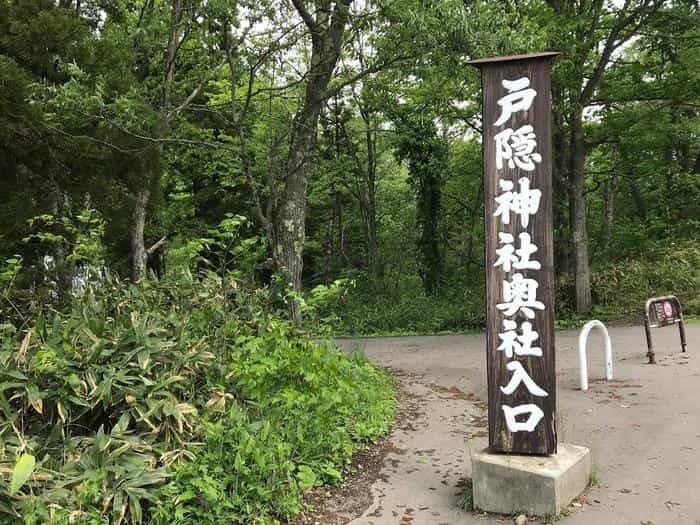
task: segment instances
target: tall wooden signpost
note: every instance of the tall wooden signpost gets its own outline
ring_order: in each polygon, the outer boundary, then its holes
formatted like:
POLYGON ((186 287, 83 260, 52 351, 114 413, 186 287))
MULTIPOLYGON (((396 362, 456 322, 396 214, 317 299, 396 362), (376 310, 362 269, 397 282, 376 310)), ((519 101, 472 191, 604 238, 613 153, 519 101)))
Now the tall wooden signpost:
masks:
POLYGON ((505 514, 520 512, 542 516, 559 514, 588 484, 591 464, 590 451, 585 447, 557 442, 554 331, 551 107, 550 68, 558 53, 548 52, 477 60, 470 62, 481 69, 483 100, 483 152, 485 196, 485 240, 489 441, 489 450, 472 452, 473 506, 480 510, 505 514), (517 460, 507 454, 519 454, 517 460))
POLYGON ((552 189, 551 100, 550 72, 552 63, 558 52, 541 53, 475 60, 469 63, 481 69, 483 100, 483 148, 486 240, 485 245, 486 285, 489 447, 490 452, 547 455, 557 453, 554 327, 552 189))

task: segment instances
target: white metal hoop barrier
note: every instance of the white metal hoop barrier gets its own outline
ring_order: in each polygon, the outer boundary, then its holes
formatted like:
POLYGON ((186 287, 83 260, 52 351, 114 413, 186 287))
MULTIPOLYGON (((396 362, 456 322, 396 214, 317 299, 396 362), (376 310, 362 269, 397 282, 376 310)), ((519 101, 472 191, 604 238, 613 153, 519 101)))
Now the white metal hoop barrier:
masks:
POLYGON ((605 341, 605 374, 606 380, 613 380, 612 348, 611 341, 607 329, 603 323, 597 320, 592 320, 585 324, 580 333, 579 338, 579 353, 580 375, 580 384, 581 390, 588 391, 588 370, 587 363, 586 344, 589 333, 594 328, 599 328, 603 333, 605 341))

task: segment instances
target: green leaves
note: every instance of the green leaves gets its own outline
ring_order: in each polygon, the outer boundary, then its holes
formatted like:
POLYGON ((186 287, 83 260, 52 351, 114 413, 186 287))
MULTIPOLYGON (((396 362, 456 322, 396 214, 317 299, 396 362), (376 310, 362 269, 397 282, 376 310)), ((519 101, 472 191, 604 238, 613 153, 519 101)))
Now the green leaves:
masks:
POLYGON ((10 487, 10 494, 15 494, 24 485, 31 475, 34 470, 36 464, 35 457, 30 454, 22 454, 18 459, 12 472, 10 487))
POLYGON ((300 465, 297 470, 297 477, 299 484, 300 488, 305 491, 311 488, 316 484, 318 477, 311 468, 306 465, 300 465))
MULTIPOLYGON (((182 447, 192 441, 197 424, 198 412, 196 405, 205 406, 206 383, 221 381, 205 339, 206 325, 225 321, 216 308, 210 310, 207 322, 202 327, 172 306, 183 301, 197 300, 206 287, 166 286, 140 290, 108 280, 90 294, 75 303, 72 310, 39 318, 33 329, 17 334, 0 355, 0 432, 10 440, 0 441, 0 458, 21 447, 40 458, 50 453, 47 468, 59 473, 60 486, 44 477, 35 484, 38 500, 71 508, 83 506, 116 513, 115 524, 125 520, 141 521, 142 500, 155 501, 156 486, 165 480, 163 465, 192 455, 182 447), (85 494, 92 494, 88 501, 80 502, 85 494), (14 440, 18 428, 24 435, 14 440), (192 392, 203 393, 193 398, 192 392), (111 433, 96 429, 111 429, 111 433)), ((16 470, 18 483, 24 484, 29 460, 23 458, 16 470)))
POLYGON ((301 494, 315 485, 340 482, 346 465, 353 452, 386 431, 393 415, 393 389, 389 377, 359 356, 349 357, 332 347, 319 346, 291 333, 287 324, 274 319, 257 322, 255 333, 240 334, 233 340, 234 358, 227 362, 228 380, 234 383, 233 401, 222 402, 226 392, 220 387, 214 388, 205 417, 206 439, 194 462, 178 466, 172 482, 162 490, 166 496, 155 512, 157 524, 169 523, 170 516, 189 516, 182 523, 212 523, 247 522, 274 523, 276 518, 292 518, 300 509, 301 494))
POLYGON ((32 384, 26 387, 27 398, 29 403, 32 407, 37 413, 42 414, 43 412, 43 405, 42 394, 39 390, 37 386, 32 384))
MULTIPOLYGON (((73 309, 41 316, 31 330, 14 333, 0 359, 0 457, 12 457, 26 450, 13 469, 11 492, 16 493, 31 477, 32 501, 11 498, 0 511, 35 516, 38 523, 48 522, 48 504, 58 512, 57 521, 77 512, 86 520, 107 515, 114 524, 151 522, 171 525, 176 515, 180 523, 273 523, 277 517, 292 517, 300 510, 302 493, 317 484, 340 482, 344 466, 354 451, 387 430, 393 409, 391 381, 363 358, 351 358, 334 348, 315 345, 292 331, 287 323, 269 316, 252 298, 240 293, 235 304, 221 298, 221 280, 213 277, 198 280, 186 274, 182 279, 126 285, 110 279, 75 303, 73 309), (35 457, 42 458, 42 471, 36 472, 35 457)), ((319 300, 332 292, 331 288, 319 290, 319 300)))

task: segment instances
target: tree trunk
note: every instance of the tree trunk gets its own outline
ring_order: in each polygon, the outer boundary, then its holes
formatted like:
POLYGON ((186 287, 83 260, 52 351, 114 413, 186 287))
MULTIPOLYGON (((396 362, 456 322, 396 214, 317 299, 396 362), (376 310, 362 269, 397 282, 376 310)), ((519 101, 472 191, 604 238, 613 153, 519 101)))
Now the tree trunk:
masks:
MULTIPOLYGON (((333 213, 328 223, 325 246, 324 245, 325 258, 324 283, 330 283, 334 274, 335 262, 337 259, 335 245, 335 228, 337 221, 337 196, 335 200, 336 203, 333 209, 333 213)), ((331 191, 335 192, 334 187, 331 191)))
POLYGON ((475 230, 478 221, 477 218, 479 215, 483 215, 483 200, 482 196, 483 192, 483 173, 482 171, 478 186, 475 199, 469 215, 469 236, 468 236, 466 253, 465 257, 462 257, 462 261, 463 265, 470 269, 474 263, 475 230))
POLYGON ((644 222, 648 221, 647 220, 647 207, 645 198, 636 182, 633 178, 628 176, 627 178, 632 199, 637 216, 644 222))
POLYGON ((609 177, 606 181, 604 189, 604 195, 605 229, 604 236, 605 234, 605 248, 608 249, 611 240, 614 221, 615 200, 617 189, 617 174, 615 162, 613 156, 613 162, 612 171, 609 177))
POLYGON ((144 233, 147 207, 150 199, 150 190, 146 188, 142 188, 137 193, 134 208, 132 215, 131 243, 132 257, 132 282, 138 282, 145 277, 147 258, 147 251, 145 246, 144 233))
MULTIPOLYGON (((287 281, 297 293, 302 289, 303 248, 305 241, 306 199, 308 182, 307 177, 307 160, 313 148, 319 111, 304 107, 295 119, 294 126, 295 133, 290 152, 285 180, 285 186, 281 196, 277 219, 276 258, 279 270, 285 275, 287 281)), ((302 321, 297 301, 291 300, 289 304, 290 319, 297 325, 302 321)))
MULTIPOLYGON (((339 0, 335 4, 332 17, 330 15, 330 1, 324 9, 318 9, 315 20, 301 0, 294 0, 294 5, 311 32, 312 42, 311 61, 303 105, 295 116, 292 127, 292 139, 286 168, 284 189, 281 194, 275 225, 276 233, 275 255, 277 266, 296 292, 300 292, 302 288, 303 251, 305 239, 306 205, 308 179, 307 175, 308 163, 315 147, 317 128, 322 105, 327 96, 327 88, 340 55, 343 37, 348 16, 348 6, 339 0)), ((298 326, 301 322, 301 314, 298 302, 292 298, 289 303, 290 319, 298 326)))
POLYGON ((378 276, 382 273, 379 264, 378 255, 378 251, 376 203, 376 181, 377 171, 376 148, 376 132, 371 129, 372 123, 368 114, 362 118, 365 120, 366 131, 365 129, 367 152, 367 170, 366 189, 367 197, 365 218, 366 218, 367 253, 369 266, 374 277, 378 276))
POLYGON ((582 121, 582 112, 580 109, 574 113, 572 120, 571 163, 571 186, 572 224, 575 264, 576 304, 576 311, 580 314, 588 314, 592 308, 591 286, 590 281, 591 277, 588 251, 587 212, 585 190, 585 173, 584 169, 585 155, 585 148, 582 121))
MULTIPOLYGON (((572 273, 570 254, 572 250, 571 244, 569 212, 567 204, 567 199, 569 179, 568 167, 570 163, 568 157, 567 139, 563 115, 558 111, 553 114, 553 215, 554 237, 554 267, 555 275, 568 274, 572 273)), ((553 105, 558 108, 562 103, 563 96, 560 88, 552 89, 553 105)))
MULTIPOLYGON (((145 245, 144 232, 148 206, 151 196, 151 190, 157 187, 156 183, 159 179, 161 169, 160 164, 162 152, 162 144, 158 144, 153 151, 154 158, 148 159, 140 186, 136 191, 134 207, 130 234, 132 263, 131 274, 132 282, 138 282, 146 277, 148 256, 148 252, 145 245)), ((171 90, 175 74, 177 53, 181 44, 182 22, 182 0, 171 0, 170 7, 170 21, 168 42, 164 57, 164 63, 161 105, 158 109, 160 122, 154 133, 154 138, 161 139, 168 135, 174 115, 171 112, 171 90)))
POLYGON ((362 179, 358 186, 358 200, 366 249, 366 254, 365 267, 368 268, 372 276, 379 276, 382 272, 379 264, 378 255, 378 234, 376 208, 376 170, 373 159, 373 153, 369 149, 366 171, 360 166, 358 166, 358 177, 362 179))
POLYGON ((345 248, 345 231, 344 210, 341 192, 335 190, 334 197, 334 213, 337 220, 337 237, 336 248, 334 258, 335 266, 334 270, 336 270, 344 265, 349 267, 350 263, 345 248))
POLYGON ((426 293, 433 296, 437 295, 443 282, 444 260, 440 243, 440 231, 442 182, 440 179, 442 174, 435 170, 427 169, 422 180, 420 181, 419 200, 417 204, 417 214, 420 221, 421 233, 418 241, 419 249, 419 273, 426 293))
POLYGON ((370 270, 375 277, 381 276, 382 272, 382 268, 379 261, 377 231, 376 213, 373 209, 369 211, 367 229, 367 248, 368 262, 370 270))

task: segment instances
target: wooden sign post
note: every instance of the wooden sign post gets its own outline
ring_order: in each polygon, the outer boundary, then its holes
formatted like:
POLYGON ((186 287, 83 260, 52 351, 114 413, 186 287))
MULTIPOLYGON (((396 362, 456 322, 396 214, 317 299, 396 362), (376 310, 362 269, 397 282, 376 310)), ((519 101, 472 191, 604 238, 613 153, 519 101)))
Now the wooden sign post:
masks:
POLYGON ((547 455, 557 453, 555 360, 554 341, 551 106, 550 70, 553 60, 559 53, 548 52, 477 60, 469 63, 481 69, 483 101, 482 115, 485 210, 485 251, 486 285, 489 448, 491 452, 547 455))

